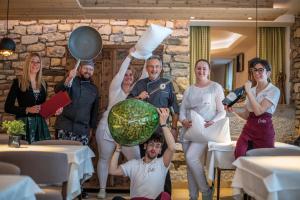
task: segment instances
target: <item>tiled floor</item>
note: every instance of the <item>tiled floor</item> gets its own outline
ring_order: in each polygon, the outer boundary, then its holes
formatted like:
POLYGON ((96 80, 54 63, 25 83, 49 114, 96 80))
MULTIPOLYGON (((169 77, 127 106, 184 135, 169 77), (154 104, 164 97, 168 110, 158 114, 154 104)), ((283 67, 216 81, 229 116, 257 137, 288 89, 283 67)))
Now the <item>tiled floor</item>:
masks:
MULTIPOLYGON (((172 193, 172 200, 188 200, 188 190, 185 188, 174 188, 172 193)), ((221 188, 220 200, 232 200, 232 189, 230 188, 221 188)), ((114 193, 112 194, 108 194, 106 200, 110 200, 115 196, 119 195, 125 197, 125 198, 129 198, 129 194, 128 193, 124 194, 118 193, 114 193)), ((89 200, 96 200, 96 193, 89 193, 89 200)), ((216 198, 216 193, 215 191, 214 198, 215 200, 216 198)), ((199 197, 199 200, 201 200, 201 197, 199 197)))

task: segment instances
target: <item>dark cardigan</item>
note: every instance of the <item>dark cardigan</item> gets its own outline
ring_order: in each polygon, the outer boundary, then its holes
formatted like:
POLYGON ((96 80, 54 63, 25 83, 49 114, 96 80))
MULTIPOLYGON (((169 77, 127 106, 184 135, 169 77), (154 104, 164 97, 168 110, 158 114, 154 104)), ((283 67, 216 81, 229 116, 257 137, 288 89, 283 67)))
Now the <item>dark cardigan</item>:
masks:
POLYGON ((39 114, 34 114, 28 113, 26 116, 26 108, 29 107, 36 105, 39 105, 45 102, 47 94, 46 88, 42 87, 41 85, 40 92, 38 99, 36 100, 34 96, 32 87, 30 85, 29 89, 24 92, 20 89, 19 85, 19 81, 18 79, 14 79, 6 100, 5 105, 5 112, 16 115, 16 118, 38 115, 39 114), (18 104, 18 106, 14 105, 16 100, 17 100, 18 104))

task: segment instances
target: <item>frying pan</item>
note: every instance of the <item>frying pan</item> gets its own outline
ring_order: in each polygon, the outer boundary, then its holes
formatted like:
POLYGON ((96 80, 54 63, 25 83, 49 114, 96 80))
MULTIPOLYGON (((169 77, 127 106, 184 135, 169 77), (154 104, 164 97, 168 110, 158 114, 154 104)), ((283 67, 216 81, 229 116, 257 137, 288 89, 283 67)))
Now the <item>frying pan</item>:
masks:
MULTIPOLYGON (((91 27, 87 26, 83 26, 76 28, 71 34, 68 43, 68 48, 72 56, 77 59, 77 62, 75 66, 75 69, 77 69, 80 63, 80 61, 86 61, 91 60, 98 56, 102 49, 102 40, 101 36, 98 31, 91 27)), ((71 81, 70 85, 73 82, 71 81)))

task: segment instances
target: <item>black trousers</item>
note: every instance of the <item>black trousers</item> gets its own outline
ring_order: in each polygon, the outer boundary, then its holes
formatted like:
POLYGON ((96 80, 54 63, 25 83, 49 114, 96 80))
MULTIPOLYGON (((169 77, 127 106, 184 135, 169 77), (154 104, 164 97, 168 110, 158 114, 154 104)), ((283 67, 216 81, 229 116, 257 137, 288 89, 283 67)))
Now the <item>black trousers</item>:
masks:
MULTIPOLYGON (((172 191, 172 187, 171 178, 169 170, 168 170, 165 181, 164 188, 164 192, 166 192, 170 194, 171 197, 172 191)), ((142 158, 143 156, 144 158, 145 154, 144 144, 140 144, 139 146, 140 148, 140 152, 142 158)), ((161 155, 157 156, 159 157, 162 157, 163 154, 167 148, 167 143, 166 145, 165 141, 162 147, 161 155)))

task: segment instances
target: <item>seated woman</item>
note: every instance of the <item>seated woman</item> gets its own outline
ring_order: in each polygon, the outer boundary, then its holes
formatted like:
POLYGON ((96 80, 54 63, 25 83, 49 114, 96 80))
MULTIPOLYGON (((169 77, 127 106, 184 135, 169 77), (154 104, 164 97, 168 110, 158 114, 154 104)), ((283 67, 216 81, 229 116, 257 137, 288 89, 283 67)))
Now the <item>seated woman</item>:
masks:
MULTIPOLYGON (((184 128, 182 136, 183 136, 187 129, 191 127, 195 122, 191 122, 191 111, 193 110, 203 117, 205 121, 204 127, 209 127, 217 121, 224 118, 226 114, 222 101, 224 97, 223 89, 221 85, 215 82, 209 80, 210 69, 210 65, 208 61, 203 59, 201 59, 196 62, 194 72, 195 70, 196 83, 185 90, 180 110, 180 120, 184 128)), ((213 193, 207 182, 201 157, 206 153, 207 143, 202 143, 191 141, 187 141, 182 138, 182 144, 187 164, 187 171, 189 192, 190 200, 197 200, 200 190, 202 193, 202 199, 207 200, 211 200, 213 193)))
POLYGON ((41 57, 36 53, 32 53, 26 58, 25 65, 23 69, 22 77, 14 79, 6 100, 5 105, 5 112, 16 115, 16 119, 20 119, 24 121, 26 125, 26 134, 25 138, 29 144, 36 141, 42 140, 46 140, 50 139, 50 134, 45 119, 39 114, 41 106, 40 105, 46 100, 47 94, 47 86, 46 82, 42 78, 42 70, 41 57), (15 105, 16 99, 18 103, 18 106, 15 105))
MULTIPOLYGON (((125 59, 122 64, 118 72, 114 77, 110 85, 109 90, 109 101, 107 110, 104 112, 97 129, 96 134, 97 143, 99 155, 100 157, 98 161, 97 170, 100 186, 100 190, 97 196, 98 198, 102 199, 106 198, 106 192, 105 190, 107 182, 108 172, 109 163, 113 154, 116 145, 114 139, 113 139, 109 130, 107 121, 109 112, 112 107, 119 102, 126 99, 133 86, 134 82, 133 70, 129 68, 130 63, 132 58, 130 53, 135 51, 134 47, 129 50, 129 55, 125 59)), ((138 144, 137 146, 127 147, 122 147, 122 152, 126 156, 127 160, 136 159, 140 158, 140 152, 138 144)), ((144 68, 142 73, 141 78, 145 78, 148 74, 144 68)))
POLYGON ((251 70, 255 81, 257 82, 256 86, 252 88, 252 81, 247 81, 244 85, 246 93, 246 97, 245 108, 243 112, 235 112, 231 106, 226 108, 229 112, 233 112, 247 121, 238 140, 235 151, 235 158, 246 155, 247 150, 254 148, 270 148, 274 147, 274 139, 275 133, 272 122, 272 115, 275 111, 280 95, 280 90, 275 86, 271 83, 269 78, 271 74, 271 67, 267 60, 259 59, 253 59, 252 67, 254 66, 251 70))

